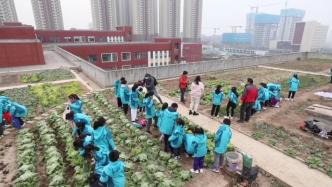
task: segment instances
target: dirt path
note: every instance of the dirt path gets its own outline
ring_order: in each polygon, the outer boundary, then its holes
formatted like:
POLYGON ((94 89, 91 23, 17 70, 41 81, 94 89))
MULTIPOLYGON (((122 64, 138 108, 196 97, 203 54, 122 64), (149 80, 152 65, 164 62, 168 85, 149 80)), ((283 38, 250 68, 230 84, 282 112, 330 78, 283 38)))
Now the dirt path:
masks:
POLYGON ((16 151, 15 140, 16 132, 14 128, 9 128, 11 129, 6 129, 5 134, 5 135, 0 141, 0 186, 3 187, 12 186, 15 179, 16 171, 16 151))

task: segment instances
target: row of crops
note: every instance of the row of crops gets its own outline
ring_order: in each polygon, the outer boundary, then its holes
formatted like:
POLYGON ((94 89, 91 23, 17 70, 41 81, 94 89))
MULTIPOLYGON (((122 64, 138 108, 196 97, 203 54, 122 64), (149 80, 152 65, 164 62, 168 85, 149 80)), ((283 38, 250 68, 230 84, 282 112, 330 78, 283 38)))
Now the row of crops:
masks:
POLYGON ((63 69, 56 69, 52 70, 46 70, 41 72, 31 73, 24 74, 20 75, 20 82, 23 83, 31 83, 48 82, 62 80, 73 79, 74 77, 74 76, 69 70, 63 69))
POLYGON ((33 117, 39 114, 47 112, 49 108, 54 107, 66 101, 69 94, 75 93, 79 94, 83 91, 79 82, 72 82, 70 83, 60 84, 56 85, 50 84, 44 84, 36 86, 30 86, 23 88, 14 89, 10 89, 2 91, 0 91, 0 95, 4 95, 8 97, 12 100, 25 106, 29 109, 29 118, 33 117))
MULTIPOLYGON (((88 186, 88 179, 90 175, 90 168, 85 161, 73 147, 73 140, 70 131, 70 125, 64 121, 58 112, 54 111, 49 117, 43 119, 32 127, 19 131, 16 140, 17 149, 18 171, 17 175, 18 177, 15 181, 15 186, 20 186, 24 187, 29 186, 88 186)), ((64 111, 60 109, 59 112, 64 111)))

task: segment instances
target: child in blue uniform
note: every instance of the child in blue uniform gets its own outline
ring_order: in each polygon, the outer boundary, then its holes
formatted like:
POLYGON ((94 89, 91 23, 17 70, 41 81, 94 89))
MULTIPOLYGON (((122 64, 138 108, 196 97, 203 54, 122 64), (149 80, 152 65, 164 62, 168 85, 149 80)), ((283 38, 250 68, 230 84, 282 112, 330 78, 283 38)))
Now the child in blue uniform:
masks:
POLYGON ((193 169, 190 170, 191 172, 196 173, 203 173, 204 161, 205 157, 207 153, 207 137, 205 134, 203 129, 201 128, 196 128, 194 131, 195 138, 193 142, 194 146, 194 153, 193 157, 194 157, 193 165, 193 169))
POLYGON ((172 149, 169 144, 169 138, 171 135, 176 124, 176 120, 177 120, 179 115, 177 111, 178 106, 177 103, 172 103, 170 107, 164 111, 163 116, 161 120, 160 127, 159 129, 164 138, 164 142, 165 146, 164 147, 164 151, 167 152, 170 150, 168 149, 172 149))
POLYGON ((216 88, 216 89, 212 94, 212 104, 211 117, 217 117, 219 115, 220 107, 222 103, 224 98, 224 94, 222 90, 222 86, 220 85, 219 84, 216 88))
POLYGON ((117 99, 117 104, 120 109, 122 106, 120 91, 121 85, 121 81, 126 79, 123 77, 121 77, 121 79, 115 81, 114 83, 114 87, 115 95, 117 99))
POLYGON ((69 100, 70 102, 69 107, 70 111, 73 111, 75 113, 82 113, 82 109, 83 103, 80 99, 76 94, 72 94, 70 95, 69 96, 69 100))
POLYGON ((158 117, 157 127, 160 128, 160 127, 164 113, 168 107, 168 103, 166 102, 164 102, 161 109, 158 111, 156 113, 157 119, 158 117))
POLYGON ((152 124, 153 118, 154 118, 156 114, 154 100, 153 102, 153 97, 154 93, 153 92, 149 92, 145 95, 144 104, 146 108, 146 112, 145 115, 146 113, 147 127, 147 132, 150 133, 151 133, 150 128, 152 124))
POLYGON ((0 116, 1 114, 0 119, 0 137, 3 136, 4 131, 5 127, 5 122, 6 124, 4 117, 3 119, 3 114, 7 112, 9 112, 9 110, 11 102, 8 97, 2 96, 0 96, 0 116))
POLYGON ((9 110, 10 114, 12 118, 12 124, 13 124, 15 128, 22 128, 20 127, 24 124, 24 120, 23 122, 22 118, 27 116, 28 114, 28 109, 26 107, 15 102, 11 102, 9 110))
POLYGON ((230 119, 224 119, 223 124, 219 127, 217 133, 216 131, 214 142, 215 140, 214 159, 213 172, 219 173, 220 168, 223 164, 224 154, 226 153, 228 144, 229 144, 232 136, 232 132, 230 127, 231 123, 230 119))
POLYGON ((297 74, 294 74, 292 78, 288 81, 289 85, 289 91, 288 98, 285 100, 289 100, 293 101, 296 93, 298 90, 300 85, 300 81, 297 74))
POLYGON ((92 121, 90 117, 82 113, 75 113, 72 111, 68 113, 67 113, 65 117, 65 119, 71 122, 71 126, 74 132, 75 130, 75 128, 77 128, 76 124, 82 122, 87 126, 92 126, 92 121))
POLYGON ((123 110, 126 116, 128 114, 130 98, 130 91, 126 80, 121 80, 120 94, 122 105, 123 110))
POLYGON ((94 145, 103 150, 106 152, 110 152, 116 149, 116 147, 110 129, 105 126, 106 122, 106 121, 103 117, 99 117, 97 121, 94 124, 93 129, 94 127, 93 137, 93 141, 94 145))
POLYGON ((135 122, 137 118, 137 114, 138 110, 137 112, 139 101, 139 95, 137 91, 138 85, 134 85, 132 88, 132 92, 130 94, 130 100, 131 116, 131 121, 134 122, 135 122))
POLYGON ((171 136, 170 136, 168 140, 170 143, 171 148, 172 146, 173 153, 175 157, 175 159, 179 159, 180 157, 180 150, 183 144, 184 133, 184 121, 180 118, 179 117, 176 121, 176 124, 173 131, 171 136))
POLYGON ((228 104, 227 105, 226 110, 227 116, 225 117, 228 117, 232 119, 234 116, 234 111, 236 107, 237 107, 239 94, 238 95, 237 89, 236 87, 232 87, 230 92, 228 96, 229 100, 228 104))
POLYGON ((100 182, 104 184, 106 184, 107 187, 125 187, 125 180, 126 182, 125 173, 125 166, 123 161, 119 160, 119 155, 120 153, 118 151, 114 150, 109 155, 110 162, 103 168, 103 170, 102 174, 100 178, 100 182))

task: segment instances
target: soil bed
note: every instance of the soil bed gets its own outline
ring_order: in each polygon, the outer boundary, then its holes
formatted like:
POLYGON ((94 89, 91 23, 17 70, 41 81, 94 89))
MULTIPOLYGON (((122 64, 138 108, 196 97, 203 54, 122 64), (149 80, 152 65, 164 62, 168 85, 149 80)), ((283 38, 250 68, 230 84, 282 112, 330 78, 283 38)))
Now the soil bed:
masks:
POLYGON ((304 71, 317 72, 328 72, 332 67, 332 60, 322 59, 307 59, 309 60, 300 61, 296 61, 283 63, 270 65, 270 66, 275 67, 287 69, 300 70, 304 71))

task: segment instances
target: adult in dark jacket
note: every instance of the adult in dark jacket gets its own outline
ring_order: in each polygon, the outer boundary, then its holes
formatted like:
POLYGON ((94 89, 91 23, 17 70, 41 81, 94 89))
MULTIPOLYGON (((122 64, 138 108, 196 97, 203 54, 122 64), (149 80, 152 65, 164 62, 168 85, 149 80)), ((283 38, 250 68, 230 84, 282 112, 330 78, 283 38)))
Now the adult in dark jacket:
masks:
POLYGON ((237 122, 241 123, 245 122, 243 121, 249 122, 249 120, 251 116, 251 111, 258 97, 258 90, 254 84, 253 83, 253 79, 249 78, 248 77, 248 81, 245 87, 244 93, 243 94, 241 98, 242 102, 242 103, 240 111, 240 120, 237 122))
POLYGON ((162 102, 162 100, 156 89, 156 85, 158 84, 156 78, 151 75, 147 73, 147 75, 146 73, 143 81, 143 84, 147 90, 149 92, 153 92, 153 93, 158 99, 161 104, 162 102))

